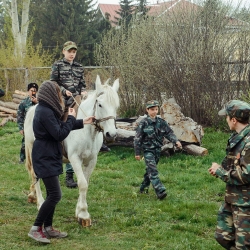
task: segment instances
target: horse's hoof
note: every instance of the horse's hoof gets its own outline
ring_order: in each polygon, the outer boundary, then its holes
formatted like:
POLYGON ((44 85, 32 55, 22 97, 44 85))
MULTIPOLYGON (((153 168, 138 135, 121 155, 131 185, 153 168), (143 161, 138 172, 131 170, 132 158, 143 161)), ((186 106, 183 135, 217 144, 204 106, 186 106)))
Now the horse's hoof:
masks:
POLYGON ((86 219, 78 218, 78 223, 83 227, 91 227, 92 226, 92 222, 91 219, 86 219))

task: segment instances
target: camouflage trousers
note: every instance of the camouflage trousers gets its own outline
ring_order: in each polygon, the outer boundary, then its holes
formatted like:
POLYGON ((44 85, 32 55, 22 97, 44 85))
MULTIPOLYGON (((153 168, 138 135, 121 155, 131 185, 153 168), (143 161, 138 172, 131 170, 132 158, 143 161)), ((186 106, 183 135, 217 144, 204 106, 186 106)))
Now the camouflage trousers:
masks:
POLYGON ((21 141, 22 145, 21 143, 20 156, 20 161, 24 161, 26 159, 25 154, 25 139, 23 135, 22 142, 21 141))
POLYGON ((71 163, 66 163, 65 170, 66 173, 74 173, 73 167, 72 167, 71 163))
POLYGON ((217 225, 215 236, 216 239, 219 244, 226 249, 230 249, 231 250, 235 249, 239 249, 243 250, 250 249, 250 207, 241 207, 229 204, 230 203, 223 203, 218 212, 217 225))
POLYGON ((144 152, 144 156, 146 167, 146 172, 144 175, 144 179, 142 183, 141 182, 140 191, 142 192, 149 187, 150 183, 151 183, 156 193, 157 194, 161 193, 166 190, 166 189, 160 180, 158 174, 157 165, 159 161, 160 157, 160 150, 158 153, 158 150, 152 151, 147 151, 149 150, 145 151, 144 152))

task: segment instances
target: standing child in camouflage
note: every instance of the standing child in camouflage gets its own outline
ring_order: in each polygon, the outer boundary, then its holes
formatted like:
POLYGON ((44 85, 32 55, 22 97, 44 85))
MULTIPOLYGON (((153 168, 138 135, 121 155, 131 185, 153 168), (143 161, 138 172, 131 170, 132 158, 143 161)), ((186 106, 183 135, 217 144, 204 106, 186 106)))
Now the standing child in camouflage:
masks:
POLYGON ((140 193, 147 193, 150 183, 150 181, 159 199, 163 199, 167 196, 166 189, 160 180, 158 174, 157 165, 159 161, 161 150, 162 145, 163 147, 163 137, 164 137, 176 145, 181 149, 182 145, 173 132, 166 121, 159 117, 157 117, 159 106, 158 101, 154 100, 147 102, 146 109, 148 113, 147 117, 142 120, 139 124, 136 133, 134 141, 135 157, 136 160, 140 160, 141 158, 140 154, 143 149, 146 168, 146 172, 144 175, 144 179, 140 187, 140 193))
POLYGON ((38 91, 38 85, 35 83, 29 83, 27 89, 28 93, 28 97, 23 100, 19 105, 17 113, 17 122, 19 129, 20 134, 23 135, 22 142, 22 144, 20 152, 20 159, 19 163, 22 164, 24 163, 25 157, 25 146, 24 127, 24 122, 26 114, 29 108, 34 105, 37 104, 36 92, 38 91))
POLYGON ((249 123, 250 113, 250 105, 245 102, 237 100, 231 100, 219 113, 219 115, 225 115, 230 130, 234 131, 229 139, 226 150, 226 156, 220 165, 214 162, 209 170, 209 173, 214 176, 219 178, 226 183, 226 191, 225 200, 219 210, 217 220, 217 225, 215 237, 219 244, 226 249, 250 249, 250 127, 249 123))
MULTIPOLYGON (((81 94, 87 94, 84 90, 86 86, 83 73, 85 72, 83 66, 74 60, 76 56, 77 52, 77 47, 75 42, 69 41, 63 44, 63 52, 64 58, 55 62, 52 66, 51 77, 50 75, 50 80, 57 82, 61 90, 62 95, 64 99, 65 109, 63 119, 65 121, 67 120, 68 112, 69 107, 73 107, 77 111, 77 105, 74 101, 73 96, 78 103, 82 102, 81 101, 81 94)), ((66 178, 65 182, 67 187, 72 188, 76 188, 77 184, 73 178, 74 171, 72 166, 69 162, 66 165, 66 178)))

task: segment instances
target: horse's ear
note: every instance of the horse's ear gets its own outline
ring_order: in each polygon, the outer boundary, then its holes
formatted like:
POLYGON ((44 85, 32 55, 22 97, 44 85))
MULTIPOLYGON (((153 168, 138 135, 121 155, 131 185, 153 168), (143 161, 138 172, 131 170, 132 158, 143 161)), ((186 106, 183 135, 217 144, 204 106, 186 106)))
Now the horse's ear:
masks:
POLYGON ((119 86, 119 78, 117 78, 114 82, 112 88, 117 92, 118 92, 119 86))
POLYGON ((101 76, 97 75, 95 85, 96 89, 99 89, 101 85, 101 82, 100 77, 101 76))

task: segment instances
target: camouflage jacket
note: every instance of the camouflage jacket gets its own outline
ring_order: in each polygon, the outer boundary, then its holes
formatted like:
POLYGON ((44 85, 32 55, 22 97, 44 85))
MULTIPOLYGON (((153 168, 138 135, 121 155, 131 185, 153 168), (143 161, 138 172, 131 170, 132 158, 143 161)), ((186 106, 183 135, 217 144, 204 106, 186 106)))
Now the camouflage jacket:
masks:
POLYGON ((62 93, 64 98, 66 99, 70 98, 66 96, 66 90, 68 90, 73 93, 73 96, 79 95, 86 86, 83 74, 84 73, 84 69, 82 65, 74 61, 71 65, 65 58, 62 59, 57 61, 52 65, 52 69, 51 73, 50 80, 55 81, 59 84, 62 93))
POLYGON ((36 104, 31 101, 30 97, 28 97, 26 98, 20 102, 17 113, 17 122, 19 129, 19 131, 24 129, 24 123, 25 117, 27 112, 30 107, 36 104))
POLYGON ((148 116, 142 120, 141 121, 138 126, 136 132, 134 140, 134 143, 135 155, 139 155, 141 154, 141 150, 145 151, 146 150, 153 150, 157 149, 160 150, 163 145, 163 139, 164 137, 170 141, 175 144, 178 140, 172 129, 170 127, 166 121, 159 117, 157 117, 153 120, 148 116))
POLYGON ((226 150, 226 156, 222 162, 221 166, 216 171, 216 175, 222 180, 226 183, 226 190, 225 201, 228 203, 239 206, 250 206, 250 125, 248 125, 239 133, 233 133, 229 138, 226 150))

